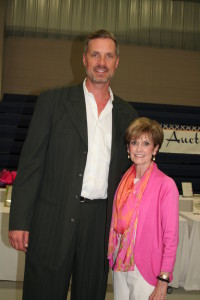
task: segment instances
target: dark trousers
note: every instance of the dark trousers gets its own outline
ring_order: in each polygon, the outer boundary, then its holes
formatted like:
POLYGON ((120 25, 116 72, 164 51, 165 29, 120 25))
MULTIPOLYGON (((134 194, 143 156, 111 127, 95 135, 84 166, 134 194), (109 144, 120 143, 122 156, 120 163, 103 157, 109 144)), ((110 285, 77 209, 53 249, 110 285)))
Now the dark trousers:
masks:
POLYGON ((72 278, 71 295, 71 300, 104 300, 105 298, 107 283, 107 274, 104 269, 104 263, 105 259, 104 254, 104 244, 106 217, 106 209, 107 205, 106 200, 85 203, 80 203, 80 219, 76 224, 76 232, 71 248, 71 252, 59 270, 51 270, 39 265, 32 264, 27 257, 25 267, 23 294, 23 300, 66 300, 69 286, 70 278, 72 278))

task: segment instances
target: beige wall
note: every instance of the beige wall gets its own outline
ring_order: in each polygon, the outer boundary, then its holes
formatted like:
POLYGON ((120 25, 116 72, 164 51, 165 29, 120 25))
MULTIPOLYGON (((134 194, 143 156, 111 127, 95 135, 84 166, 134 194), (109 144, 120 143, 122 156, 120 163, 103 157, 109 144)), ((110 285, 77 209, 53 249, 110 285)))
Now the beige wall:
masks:
MULTIPOLYGON (((120 50, 120 64, 112 83, 113 90, 120 96, 129 101, 169 104, 200 106, 200 51, 192 51, 172 49, 167 49, 144 47, 121 45, 120 50)), ((4 43, 3 85, 2 83, 3 93, 38 94, 43 90, 49 88, 79 82, 83 79, 85 75, 82 63, 82 53, 83 43, 77 41, 55 40, 23 38, 5 38, 4 43)))

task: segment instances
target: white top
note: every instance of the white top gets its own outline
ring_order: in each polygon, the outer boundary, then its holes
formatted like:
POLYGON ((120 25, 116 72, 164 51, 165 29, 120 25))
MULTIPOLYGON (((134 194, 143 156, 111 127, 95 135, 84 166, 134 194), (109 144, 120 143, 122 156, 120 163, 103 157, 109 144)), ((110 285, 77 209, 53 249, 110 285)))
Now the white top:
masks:
POLYGON ((110 98, 105 107, 98 117, 98 110, 96 102, 94 97, 92 93, 88 92, 86 85, 86 80, 84 80, 83 86, 85 97, 87 119, 88 137, 88 151, 86 165, 84 174, 83 179, 83 183, 81 195, 86 198, 93 199, 103 199, 107 198, 108 176, 111 154, 112 127, 112 109, 113 93, 109 87, 110 98))
POLYGON ((135 184, 141 179, 138 178, 134 178, 134 184, 135 184))

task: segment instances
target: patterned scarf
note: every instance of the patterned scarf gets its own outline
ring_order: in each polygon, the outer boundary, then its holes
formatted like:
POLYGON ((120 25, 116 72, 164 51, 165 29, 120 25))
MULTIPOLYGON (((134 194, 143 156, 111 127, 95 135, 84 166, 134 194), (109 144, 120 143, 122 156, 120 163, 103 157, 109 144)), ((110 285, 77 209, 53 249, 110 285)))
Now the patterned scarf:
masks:
POLYGON ((135 238, 138 220, 139 208, 141 202, 142 196, 147 184, 152 171, 155 164, 152 162, 140 180, 134 185, 134 181, 136 174, 135 167, 133 164, 124 175, 117 189, 114 200, 113 207, 113 211, 109 238, 108 253, 109 264, 112 269, 116 271, 129 271, 134 269, 134 250, 135 238), (116 261, 114 257, 119 245, 116 261))

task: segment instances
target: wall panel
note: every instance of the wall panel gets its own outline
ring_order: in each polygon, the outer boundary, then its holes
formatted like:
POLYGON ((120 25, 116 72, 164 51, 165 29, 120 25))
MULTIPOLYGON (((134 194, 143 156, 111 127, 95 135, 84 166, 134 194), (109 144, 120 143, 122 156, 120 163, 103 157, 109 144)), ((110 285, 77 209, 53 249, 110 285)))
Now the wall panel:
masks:
MULTIPOLYGON (((120 47, 120 60, 119 67, 112 82, 113 90, 122 97, 129 101, 166 104, 170 104, 200 106, 200 52, 198 51, 133 46, 122 44, 120 47)), ((5 38, 4 45, 4 61, 2 89, 4 93, 31 94, 38 94, 45 89, 79 82, 85 78, 85 72, 82 63, 82 56, 83 42, 51 39, 13 38, 5 38)))

